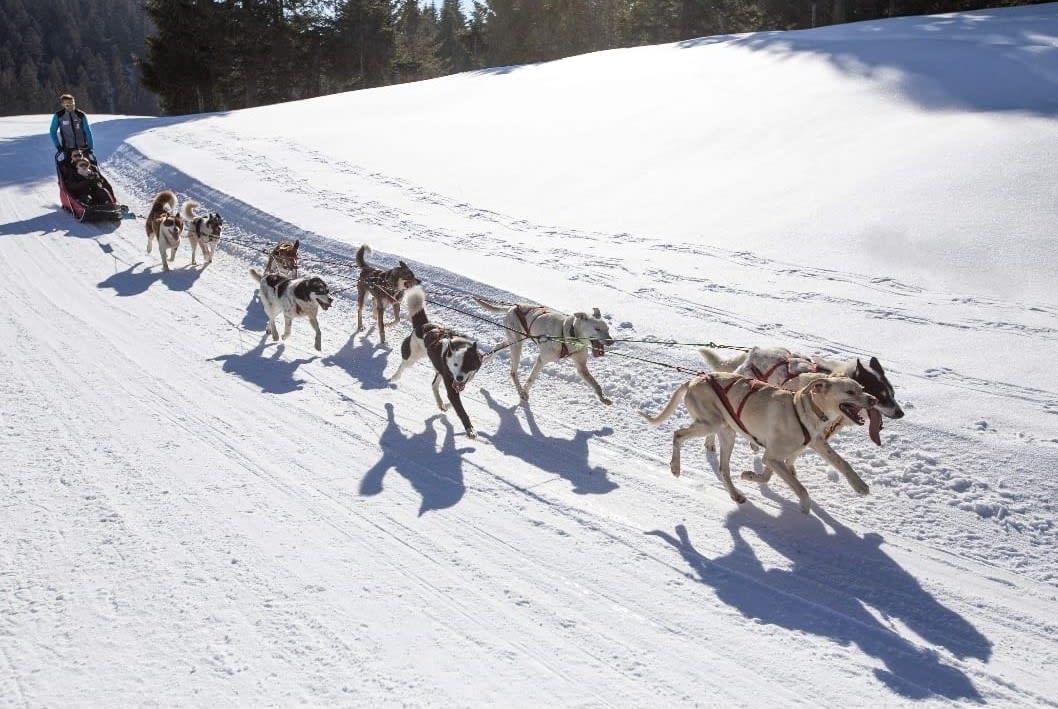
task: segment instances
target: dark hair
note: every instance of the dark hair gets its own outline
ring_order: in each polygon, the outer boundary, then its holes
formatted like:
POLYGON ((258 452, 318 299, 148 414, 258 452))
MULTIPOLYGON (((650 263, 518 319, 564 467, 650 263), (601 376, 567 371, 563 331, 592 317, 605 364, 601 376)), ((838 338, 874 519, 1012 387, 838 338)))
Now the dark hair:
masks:
POLYGON ((59 98, 60 102, 66 100, 71 100, 75 101, 75 99, 73 95, 66 93, 68 94, 62 94, 59 98))

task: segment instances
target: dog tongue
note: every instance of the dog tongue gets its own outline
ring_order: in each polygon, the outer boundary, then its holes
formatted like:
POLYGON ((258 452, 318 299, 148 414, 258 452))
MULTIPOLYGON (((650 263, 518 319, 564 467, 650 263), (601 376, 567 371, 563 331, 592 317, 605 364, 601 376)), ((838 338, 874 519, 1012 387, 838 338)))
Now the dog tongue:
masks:
POLYGON ((882 428, 882 422, 880 413, 874 408, 868 408, 869 424, 869 435, 871 439, 876 445, 881 446, 880 435, 880 431, 882 428))

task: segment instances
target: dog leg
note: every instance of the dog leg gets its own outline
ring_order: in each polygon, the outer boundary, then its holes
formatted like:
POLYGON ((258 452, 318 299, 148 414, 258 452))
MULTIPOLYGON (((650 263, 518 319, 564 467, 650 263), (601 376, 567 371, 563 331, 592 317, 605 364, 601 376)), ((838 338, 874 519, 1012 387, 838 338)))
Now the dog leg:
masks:
MULTIPOLYGON (((196 252, 198 244, 197 239, 191 238, 190 242, 192 253, 192 258, 191 265, 197 265, 196 258, 196 252)), ((203 255, 205 255, 205 251, 203 246, 203 255)))
POLYGON ((366 293, 365 287, 358 283, 357 319, 357 332, 363 332, 365 328, 363 324, 363 310, 366 293))
POLYGON ((293 319, 294 319, 292 315, 288 313, 284 313, 284 319, 285 323, 284 330, 282 336, 283 340, 287 339, 291 333, 293 319))
POLYGON ((277 328, 274 317, 270 316, 268 322, 266 330, 266 338, 267 334, 271 334, 274 341, 278 341, 279 337, 277 328))
POLYGON ((575 361, 576 368, 582 379, 590 385, 601 402, 606 405, 612 405, 612 400, 604 395, 601 386, 588 371, 587 366, 587 355, 584 353, 577 353, 575 361))
POLYGON ((788 466, 785 461, 768 455, 766 450, 762 461, 767 468, 777 473, 791 488, 799 498, 801 513, 808 514, 810 510, 811 502, 808 492, 796 477, 796 473, 792 466, 788 466))
POLYGON ((722 481, 732 500, 739 504, 746 503, 746 498, 733 484, 730 471, 730 459, 736 439, 736 433, 730 429, 726 427, 716 433, 719 443, 720 454, 719 469, 722 481))
POLYGON ((511 377, 517 392, 523 400, 526 398, 519 377, 519 371, 522 352, 522 340, 510 332, 508 339, 511 343, 510 348, 510 365, 511 377))
POLYGON ((529 401, 529 394, 530 390, 541 371, 544 365, 542 356, 538 356, 530 373, 523 387, 520 391, 521 397, 524 401, 529 401))
POLYGON ((316 315, 310 315, 308 317, 310 323, 315 331, 315 337, 314 346, 317 351, 321 351, 322 337, 321 330, 316 315))
POLYGON ((384 311, 384 307, 380 300, 376 299, 374 305, 376 320, 379 332, 380 340, 381 344, 386 344, 385 334, 384 311))
POLYGON ((399 323, 399 318, 401 305, 401 301, 397 300, 392 307, 393 316, 393 320, 385 324, 388 325, 395 325, 399 323))
POLYGON ((809 446, 818 453, 829 463, 843 474, 850 485, 857 494, 864 496, 869 494, 869 487, 847 462, 836 452, 832 448, 825 440, 820 438, 812 441, 809 446))
POLYGON ((433 381, 432 386, 433 392, 435 396, 435 399, 441 411, 445 413, 448 409, 448 405, 441 399, 439 387, 442 377, 440 373, 437 373, 433 381))
POLYGON ((713 430, 704 424, 696 422, 687 427, 676 430, 673 435, 673 446, 672 457, 670 463, 670 470, 675 477, 679 477, 681 473, 681 450, 684 439, 701 437, 709 434, 713 430))
POLYGON ((147 242, 146 253, 149 254, 151 253, 154 239, 154 235, 148 233, 147 238, 147 242))
POLYGON ((456 391, 446 383, 448 396, 452 406, 456 412, 464 426, 466 434, 470 438, 476 438, 476 432, 462 404, 460 393, 456 391))
POLYGON ((716 452, 716 437, 713 433, 705 437, 704 445, 707 452, 711 453, 716 452))
POLYGON ((166 255, 167 250, 164 244, 159 240, 159 249, 161 260, 162 260, 163 270, 167 272, 170 270, 168 262, 166 255))

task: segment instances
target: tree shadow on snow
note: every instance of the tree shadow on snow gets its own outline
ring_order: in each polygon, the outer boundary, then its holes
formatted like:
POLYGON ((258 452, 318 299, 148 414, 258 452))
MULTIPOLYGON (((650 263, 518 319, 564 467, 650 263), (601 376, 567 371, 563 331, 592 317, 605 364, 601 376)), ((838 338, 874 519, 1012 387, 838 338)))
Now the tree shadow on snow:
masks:
POLYGON ((336 366, 348 373, 350 377, 360 382, 362 390, 388 389, 392 386, 384 374, 390 352, 389 348, 369 341, 366 337, 362 337, 357 342, 357 333, 353 333, 340 350, 321 361, 326 366, 336 366))
POLYGON ((201 275, 201 270, 192 267, 174 269, 167 272, 162 270, 160 265, 136 271, 143 266, 143 262, 137 262, 125 270, 114 274, 96 285, 100 288, 112 288, 118 296, 125 297, 137 295, 144 293, 156 282, 161 282, 173 291, 188 291, 201 275))
POLYGON ((588 441, 593 437, 612 436, 613 428, 604 427, 594 431, 578 430, 571 439, 548 436, 541 431, 530 408, 521 402, 509 407, 502 406, 483 388, 482 393, 486 402, 499 416, 499 425, 495 433, 489 436, 489 441, 500 451, 520 458, 542 470, 554 473, 568 480, 577 494, 606 494, 618 488, 618 484, 607 478, 608 471, 600 466, 590 467, 588 441), (519 410, 524 413, 527 429, 523 427, 518 415, 519 410))
POLYGON ((735 547, 726 555, 710 560, 696 550, 684 525, 676 525, 675 536, 659 530, 646 532, 667 542, 680 553, 702 583, 714 588, 718 598, 738 610, 748 619, 826 638, 842 645, 853 644, 886 665, 874 675, 893 692, 914 701, 937 695, 953 700, 983 701, 970 679, 957 668, 944 664, 935 648, 918 646, 893 630, 891 620, 897 620, 927 642, 943 648, 960 659, 973 658, 988 662, 993 644, 962 616, 941 604, 920 583, 882 550, 882 536, 870 532, 861 538, 814 505, 817 516, 804 516, 796 504, 774 497, 782 507, 778 519, 747 503, 729 514, 725 525, 735 547), (758 558, 753 545, 764 543, 790 561, 790 569, 766 568, 758 558), (753 533, 748 540, 743 533, 744 528, 753 533))
POLYGON ((209 360, 223 362, 223 371, 235 374, 260 388, 264 393, 283 394, 302 389, 306 381, 295 377, 296 370, 302 365, 314 361, 315 357, 287 361, 281 357, 285 347, 281 343, 274 348, 270 357, 265 357, 265 350, 269 344, 267 338, 262 338, 258 345, 244 354, 220 355, 209 360))
POLYGON ((462 467, 462 454, 475 451, 473 447, 455 448, 455 430, 445 415, 438 414, 426 419, 424 432, 406 436, 395 419, 394 404, 386 403, 387 426, 378 440, 383 452, 382 458, 366 472, 361 481, 359 491, 362 496, 373 496, 382 492, 382 482, 387 472, 392 469, 405 478, 422 498, 418 514, 422 515, 429 511, 446 509, 454 506, 461 500, 465 492, 462 467), (439 450, 436 426, 438 422, 444 427, 444 436, 439 450))

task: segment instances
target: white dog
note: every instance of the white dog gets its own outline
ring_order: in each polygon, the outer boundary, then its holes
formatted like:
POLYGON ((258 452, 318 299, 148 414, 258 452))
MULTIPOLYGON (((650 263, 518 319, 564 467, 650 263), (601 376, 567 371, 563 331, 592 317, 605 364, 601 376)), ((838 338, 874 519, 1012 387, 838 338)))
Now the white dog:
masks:
POLYGON ((195 210, 200 206, 197 202, 190 200, 185 202, 181 210, 181 215, 186 225, 188 237, 192 250, 192 264, 196 266, 196 249, 201 247, 205 264, 211 263, 216 245, 220 240, 223 223, 222 217, 217 213, 210 213, 206 215, 196 215, 195 210))
POLYGON ((845 420, 857 425, 865 423, 859 412, 878 403, 856 382, 846 377, 821 377, 796 392, 768 385, 752 379, 729 373, 715 373, 696 377, 677 388, 665 408, 655 418, 640 410, 644 419, 655 425, 669 419, 683 401, 694 422, 690 426, 674 431, 670 470, 677 477, 681 471, 680 449, 684 440, 716 434, 720 441, 719 467, 722 480, 731 498, 741 504, 746 499, 731 482, 730 458, 737 433, 742 432, 763 449, 764 473, 743 472, 742 479, 766 482, 774 470, 792 488, 799 498, 801 511, 807 514, 810 508, 810 496, 797 478, 794 466, 795 460, 806 447, 810 447, 841 472, 856 492, 862 495, 868 494, 869 488, 846 461, 829 446, 825 435, 832 421, 845 420))
MULTIPOLYGON (((865 391, 876 399, 876 404, 867 411, 870 423, 868 430, 869 436, 876 445, 881 445, 880 434, 882 427, 881 415, 893 419, 902 418, 905 414, 895 399, 895 391, 880 363, 875 356, 871 358, 867 367, 863 366, 859 359, 841 362, 817 357, 813 358, 795 354, 784 348, 769 348, 756 347, 730 359, 723 359, 714 351, 708 348, 699 349, 701 356, 714 371, 731 372, 792 390, 798 389, 813 381, 815 373, 849 377, 861 385, 865 391)), ((844 424, 838 420, 828 435, 834 435, 844 424)))
POLYGON ((327 310, 333 302, 326 283, 318 277, 309 277, 292 279, 276 274, 263 275, 251 267, 250 274, 259 285, 260 297, 268 318, 268 324, 265 335, 271 334, 274 340, 278 340, 279 336, 275 321, 281 312, 285 318, 285 326, 282 338, 285 339, 290 335, 292 323, 295 317, 307 317, 315 332, 315 349, 320 352, 322 337, 317 315, 320 308, 327 310))
POLYGON ((568 315, 543 306, 529 305, 500 306, 475 297, 475 301, 489 312, 506 313, 504 321, 507 342, 511 349, 511 378, 522 399, 528 401, 530 390, 544 365, 568 357, 572 360, 582 379, 591 386, 599 400, 606 405, 612 404, 612 400, 604 395, 601 387, 587 369, 589 347, 593 357, 605 355, 605 347, 613 344, 608 325, 601 317, 599 309, 595 308, 591 316, 581 312, 568 315), (523 388, 519 378, 522 344, 525 339, 535 340, 539 350, 538 357, 523 388))

